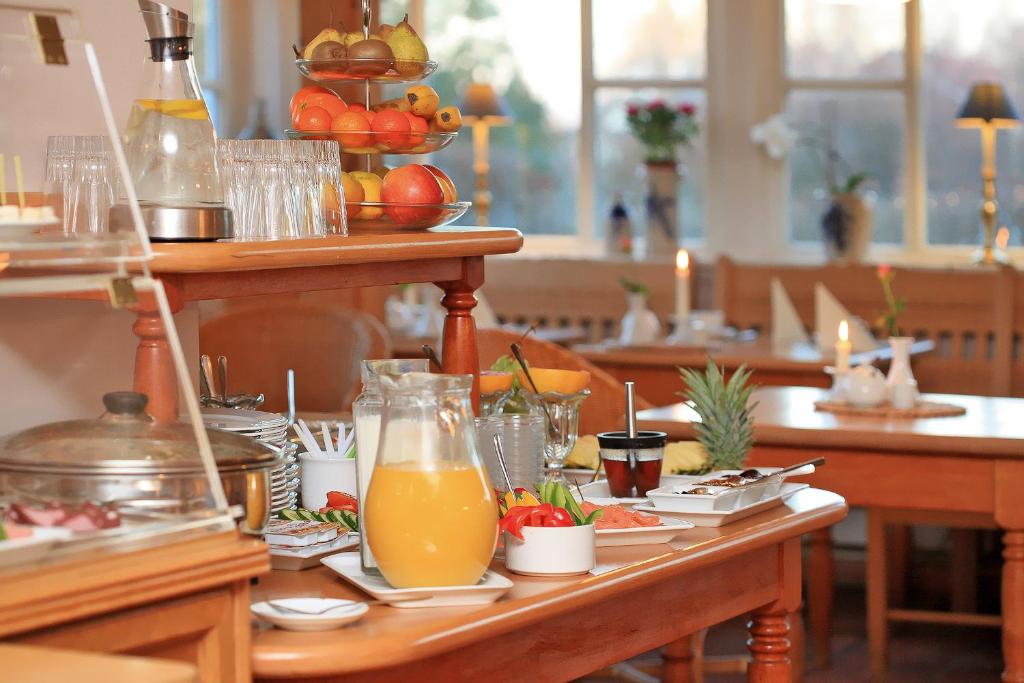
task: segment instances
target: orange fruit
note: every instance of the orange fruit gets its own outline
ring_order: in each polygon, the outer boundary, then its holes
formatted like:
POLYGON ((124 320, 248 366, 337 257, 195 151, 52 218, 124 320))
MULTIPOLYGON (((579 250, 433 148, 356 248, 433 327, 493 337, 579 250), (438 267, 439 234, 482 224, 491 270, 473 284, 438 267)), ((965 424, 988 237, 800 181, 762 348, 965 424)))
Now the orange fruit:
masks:
MULTIPOLYGON (((586 371, 578 371, 558 369, 539 368, 529 367, 530 376, 536 385, 537 393, 550 393, 573 394, 580 392, 588 386, 590 381, 590 373, 586 371)), ((520 368, 517 374, 521 385, 528 390, 532 390, 531 384, 520 368)))
POLYGON ((322 107, 316 106, 302 108, 297 118, 296 125, 296 130, 307 131, 328 131, 331 127, 331 117, 328 111, 322 107))
POLYGON ((507 391, 512 388, 513 378, 512 372, 489 371, 482 371, 480 374, 480 390, 481 394, 490 394, 507 391))
POLYGON ((337 133, 335 137, 344 148, 357 148, 369 146, 372 142, 372 137, 369 133, 370 128, 369 123, 362 112, 350 109, 333 118, 331 125, 332 132, 337 133))
POLYGON ((335 95, 329 90, 320 86, 310 85, 300 89, 291 97, 289 109, 294 118, 297 110, 306 100, 310 96, 317 93, 335 95))
POLYGON ((429 123, 424 119, 410 112, 404 112, 410 123, 412 132, 408 137, 408 144, 412 147, 416 147, 425 143, 426 139, 425 134, 429 132, 429 123))
POLYGON ((346 216, 350 218, 355 216, 361 209, 358 203, 363 201, 365 196, 365 192, 362 184, 347 173, 341 172, 341 183, 345 204, 344 204, 346 216))
POLYGON ((403 111, 385 110, 377 113, 371 124, 371 130, 379 134, 375 136, 377 143, 387 149, 396 150, 406 147, 408 143, 408 134, 411 130, 411 124, 403 111))
POLYGON ((342 99, 333 93, 311 93, 300 106, 300 110, 315 106, 321 107, 328 111, 332 119, 349 109, 342 99))

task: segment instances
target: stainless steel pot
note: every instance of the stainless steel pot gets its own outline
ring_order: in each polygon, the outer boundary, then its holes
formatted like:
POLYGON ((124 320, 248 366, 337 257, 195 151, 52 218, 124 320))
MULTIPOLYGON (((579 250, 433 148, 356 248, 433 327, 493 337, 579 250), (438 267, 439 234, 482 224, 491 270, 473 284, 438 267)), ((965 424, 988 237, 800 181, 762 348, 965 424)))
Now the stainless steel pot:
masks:
MULTIPOLYGON (((0 439, 0 499, 36 504, 55 502, 76 506, 88 501, 116 504, 123 515, 159 516, 196 513, 213 508, 210 486, 201 463, 192 426, 183 423, 157 424, 145 413, 146 395, 133 392, 113 392, 102 397, 107 412, 96 420, 76 420, 45 424, 0 439)), ((244 506, 243 529, 259 533, 270 517, 270 471, 282 463, 277 450, 248 437, 219 430, 206 429, 229 504, 244 506)))

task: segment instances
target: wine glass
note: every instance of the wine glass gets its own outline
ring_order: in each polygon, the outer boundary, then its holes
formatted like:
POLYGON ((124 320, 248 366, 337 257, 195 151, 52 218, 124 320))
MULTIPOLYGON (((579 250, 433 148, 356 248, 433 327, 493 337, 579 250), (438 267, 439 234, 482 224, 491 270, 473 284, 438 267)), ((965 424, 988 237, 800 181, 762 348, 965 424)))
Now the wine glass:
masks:
POLYGON ((546 468, 545 481, 554 481, 565 485, 569 483, 562 471, 565 460, 574 447, 578 436, 579 412, 583 402, 591 393, 587 388, 573 394, 565 394, 557 392, 535 393, 524 391, 527 402, 544 415, 546 435, 544 449, 546 468))

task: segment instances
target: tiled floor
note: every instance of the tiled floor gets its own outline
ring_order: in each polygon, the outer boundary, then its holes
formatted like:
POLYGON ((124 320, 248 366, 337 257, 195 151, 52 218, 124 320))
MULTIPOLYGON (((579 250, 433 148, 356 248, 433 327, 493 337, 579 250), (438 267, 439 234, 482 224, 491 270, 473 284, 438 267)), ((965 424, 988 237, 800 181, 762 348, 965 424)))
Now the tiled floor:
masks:
MULTIPOLYGON (((835 631, 831 642, 832 660, 829 670, 807 670, 806 683, 998 683, 1001 667, 1000 633, 995 629, 909 624, 894 626, 890 636, 889 671, 882 681, 871 680, 868 672, 864 596, 861 590, 845 589, 837 594, 835 631)), ((745 625, 740 619, 711 630, 706 646, 707 654, 730 654, 744 651, 745 625)), ((738 683, 747 679, 743 675, 709 675, 704 679, 709 683, 738 683)), ((586 683, 603 683, 617 679, 588 677, 586 683)), ((652 655, 645 655, 642 659, 652 662, 652 655)))

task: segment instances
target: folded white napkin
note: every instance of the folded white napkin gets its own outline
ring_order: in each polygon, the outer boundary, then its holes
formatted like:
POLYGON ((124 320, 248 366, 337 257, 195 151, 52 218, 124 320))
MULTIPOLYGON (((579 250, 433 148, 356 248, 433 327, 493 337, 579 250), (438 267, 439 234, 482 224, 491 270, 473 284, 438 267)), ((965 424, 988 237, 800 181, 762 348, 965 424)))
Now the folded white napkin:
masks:
POLYGON ((838 325, 844 319, 848 321, 852 352, 857 353, 865 352, 877 349, 880 345, 862 320, 853 316, 821 282, 815 284, 815 308, 817 343, 819 350, 823 352, 833 352, 838 336, 838 325))
POLYGON ((793 303, 781 282, 778 278, 772 278, 770 285, 770 295, 772 319, 771 330, 772 348, 785 349, 795 343, 809 343, 809 338, 793 303))

